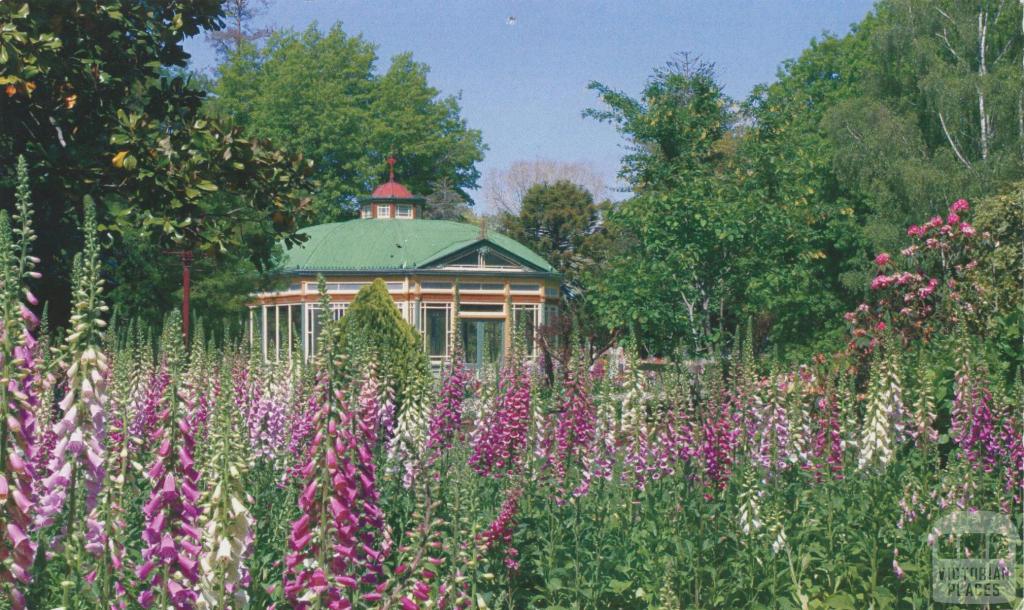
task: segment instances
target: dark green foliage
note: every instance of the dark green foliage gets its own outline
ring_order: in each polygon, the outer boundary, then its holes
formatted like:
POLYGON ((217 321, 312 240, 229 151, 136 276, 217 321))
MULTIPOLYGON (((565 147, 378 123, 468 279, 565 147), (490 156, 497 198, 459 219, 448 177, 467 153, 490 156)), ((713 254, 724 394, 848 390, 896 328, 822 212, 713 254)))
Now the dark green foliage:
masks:
POLYGON ((428 195, 447 188, 465 199, 463 189, 476 187, 479 174, 474 164, 482 158, 481 132, 467 128, 456 97, 444 97, 427 82, 428 67, 406 53, 395 56, 386 71, 378 71, 376 46, 360 36, 349 36, 337 25, 323 33, 314 25, 302 32, 277 32, 260 49, 244 44, 219 67, 220 75, 215 87, 216 99, 208 108, 214 115, 229 115, 255 133, 281 143, 315 161, 318 187, 312 203, 316 222, 338 221, 351 213, 356 197, 368 194, 386 175, 385 159, 390 153, 398 156, 397 178, 417 194, 428 195))
POLYGON ((575 282, 582 263, 582 250, 585 242, 595 229, 599 218, 598 208, 589 192, 577 185, 565 180, 561 180, 551 184, 537 184, 530 188, 523 198, 519 215, 506 215, 502 219, 503 232, 523 243, 542 256, 558 270, 568 282, 575 282))
MULTIPOLYGON (((76 224, 85 194, 96 199, 99 229, 130 236, 112 251, 144 245, 147 250, 192 249, 219 255, 231 250, 260 264, 268 263, 275 234, 293 231, 308 164, 242 132, 228 122, 206 119, 200 114, 204 95, 180 74, 190 56, 183 49, 184 38, 221 26, 222 6, 218 0, 178 0, 156 3, 117 0, 103 3, 45 1, 0 4, 0 208, 12 207, 13 159, 21 153, 28 160, 42 233, 35 250, 46 270, 37 293, 41 300, 52 302, 51 317, 60 325, 67 317, 70 259, 82 244, 76 224)), ((150 290, 151 275, 133 276, 118 273, 117 258, 107 266, 114 268, 113 287, 126 284, 138 291, 150 290)), ((163 312, 144 312, 153 318, 163 312)))
POLYGON ((1024 172, 1024 97, 1020 3, 996 0, 968 3, 951 0, 884 0, 847 36, 815 39, 799 58, 784 63, 774 83, 758 87, 736 111, 716 83, 711 67, 687 60, 656 71, 639 99, 595 83, 606 108, 588 115, 614 123, 634 148, 623 160, 622 174, 633 186, 634 198, 623 203, 606 224, 625 251, 588 280, 599 317, 608 327, 632 331, 646 350, 665 353, 681 342, 694 352, 727 341, 723 332, 750 316, 767 346, 792 358, 838 347, 844 340, 840 316, 863 300, 875 253, 897 251, 910 224, 944 212, 952 201, 1005 193, 1024 172))
POLYGON ((606 325, 628 328, 645 352, 666 353, 682 343, 692 351, 705 351, 715 341, 729 289, 726 283, 733 269, 729 259, 746 244, 744 215, 751 211, 740 207, 731 183, 718 174, 726 157, 723 137, 732 119, 728 101, 714 78, 712 65, 685 59, 655 72, 640 101, 596 83, 591 86, 599 92, 609 111, 589 111, 590 115, 612 122, 635 143, 635 151, 624 159, 623 175, 632 181, 637 196, 618 207, 607 219, 611 229, 629 239, 622 252, 597 273, 590 274, 596 308, 606 325))
POLYGON ((363 353, 373 354, 378 365, 378 373, 392 383, 398 398, 402 400, 411 389, 412 380, 421 375, 429 375, 429 361, 422 347, 421 339, 415 329, 404 320, 391 297, 383 280, 378 278, 374 282, 360 290, 342 318, 337 322, 338 352, 358 358, 363 353))

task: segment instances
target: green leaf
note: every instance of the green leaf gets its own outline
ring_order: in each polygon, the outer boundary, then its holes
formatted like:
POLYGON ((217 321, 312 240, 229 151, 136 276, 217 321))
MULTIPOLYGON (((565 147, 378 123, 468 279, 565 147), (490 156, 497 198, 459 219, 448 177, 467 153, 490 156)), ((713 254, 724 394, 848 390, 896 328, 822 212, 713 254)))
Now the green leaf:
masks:
POLYGON ((850 595, 846 593, 838 593, 831 596, 825 600, 826 607, 835 610, 857 610, 854 598, 850 595))
POLYGON ((613 579, 608 582, 607 588, 617 595, 622 593, 631 586, 630 582, 613 579))

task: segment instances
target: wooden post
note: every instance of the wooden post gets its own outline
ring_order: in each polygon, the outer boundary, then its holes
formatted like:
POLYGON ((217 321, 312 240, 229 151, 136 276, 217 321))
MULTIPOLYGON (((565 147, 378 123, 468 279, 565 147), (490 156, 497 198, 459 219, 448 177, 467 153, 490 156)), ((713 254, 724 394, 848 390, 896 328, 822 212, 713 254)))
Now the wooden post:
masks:
POLYGON ((182 324, 183 340, 186 351, 189 347, 190 298, 190 290, 191 268, 194 258, 194 253, 190 250, 182 250, 180 251, 164 251, 165 254, 170 254, 178 256, 182 264, 182 281, 183 289, 182 312, 182 324))

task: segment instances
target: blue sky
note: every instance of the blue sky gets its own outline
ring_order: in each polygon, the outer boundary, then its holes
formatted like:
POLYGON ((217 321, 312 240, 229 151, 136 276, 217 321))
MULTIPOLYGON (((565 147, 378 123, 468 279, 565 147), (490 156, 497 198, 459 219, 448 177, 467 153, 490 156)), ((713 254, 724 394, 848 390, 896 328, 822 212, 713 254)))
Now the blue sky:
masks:
MULTIPOLYGON (((460 95, 463 114, 470 126, 481 130, 488 149, 479 170, 501 169, 518 160, 548 159, 589 162, 613 183, 623 151, 623 140, 612 126, 581 117, 581 112, 598 101, 586 85, 593 79, 636 96, 653 69, 685 50, 714 63, 728 95, 743 99, 756 84, 772 81, 782 60, 798 56, 811 39, 827 31, 843 35, 872 8, 872 0, 286 0, 273 0, 257 24, 302 30, 315 20, 324 30, 339 20, 348 34, 359 33, 378 45, 383 67, 398 52, 412 51, 415 59, 431 66, 430 83, 445 94, 460 95)), ((211 69, 216 57, 201 36, 186 43, 196 68, 211 69)))

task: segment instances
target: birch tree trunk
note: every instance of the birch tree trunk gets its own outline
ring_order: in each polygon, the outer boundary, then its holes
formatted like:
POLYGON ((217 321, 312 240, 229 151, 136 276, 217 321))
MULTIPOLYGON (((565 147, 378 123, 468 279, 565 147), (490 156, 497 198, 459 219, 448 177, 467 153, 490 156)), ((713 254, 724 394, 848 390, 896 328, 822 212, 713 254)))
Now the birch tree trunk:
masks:
POLYGON ((979 135, 981 160, 987 160, 989 155, 989 145, 991 133, 991 119, 986 110, 985 101, 984 82, 988 72, 986 60, 986 40, 988 28, 988 11, 980 10, 978 14, 978 33, 979 47, 978 82, 976 86, 978 98, 980 130, 979 135))

